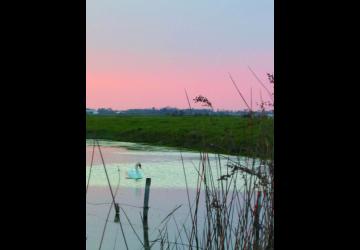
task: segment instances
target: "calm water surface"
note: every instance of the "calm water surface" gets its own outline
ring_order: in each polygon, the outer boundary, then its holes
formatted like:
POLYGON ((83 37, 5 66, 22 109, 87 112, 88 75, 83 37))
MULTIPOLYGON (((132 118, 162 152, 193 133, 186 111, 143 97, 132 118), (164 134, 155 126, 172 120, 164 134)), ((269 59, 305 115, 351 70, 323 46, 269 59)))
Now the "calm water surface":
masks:
MULTIPOLYGON (((185 151, 170 148, 149 146, 140 144, 120 142, 100 141, 101 149, 109 176, 111 186, 116 196, 116 201, 121 207, 120 219, 129 249, 144 249, 139 240, 143 241, 143 229, 141 219, 142 209, 144 198, 145 179, 136 181, 126 178, 127 171, 135 166, 136 162, 141 162, 145 177, 152 178, 149 205, 149 241, 159 238, 159 231, 165 223, 160 224, 166 216, 177 207, 182 206, 174 212, 175 220, 172 216, 167 223, 171 240, 175 241, 179 234, 175 224, 181 225, 190 221, 184 170, 188 184, 191 203, 195 198, 195 190, 197 183, 197 172, 200 162, 200 153, 185 151), (126 217, 130 218, 130 224, 126 217)), ((110 191, 98 149, 95 147, 94 160, 87 197, 86 212, 86 230, 87 238, 86 242, 88 250, 99 249, 100 244, 108 212, 112 201, 110 191)), ((115 212, 112 207, 106 228, 101 249, 126 249, 124 239, 122 235, 120 224, 114 222, 115 212)), ((236 160, 243 160, 232 157, 224 157, 220 159, 215 155, 208 155, 211 164, 218 176, 227 173, 226 164, 229 159, 236 160)), ((88 179, 93 149, 92 140, 87 140, 86 145, 86 173, 88 179)), ((159 249, 157 244, 151 249, 159 249)), ((204 203, 202 196, 200 202, 204 203)))

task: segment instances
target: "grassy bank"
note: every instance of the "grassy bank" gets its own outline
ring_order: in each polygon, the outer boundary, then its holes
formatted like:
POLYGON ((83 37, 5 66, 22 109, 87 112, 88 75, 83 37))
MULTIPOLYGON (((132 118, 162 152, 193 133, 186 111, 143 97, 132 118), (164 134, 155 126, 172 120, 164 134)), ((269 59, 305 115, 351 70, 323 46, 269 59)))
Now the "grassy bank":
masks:
POLYGON ((271 157, 273 146, 273 119, 265 118, 248 118, 234 117, 194 116, 90 116, 86 116, 86 136, 88 139, 93 138, 105 139, 118 141, 139 142, 157 145, 182 147, 195 150, 229 154, 236 154, 252 156, 271 157))

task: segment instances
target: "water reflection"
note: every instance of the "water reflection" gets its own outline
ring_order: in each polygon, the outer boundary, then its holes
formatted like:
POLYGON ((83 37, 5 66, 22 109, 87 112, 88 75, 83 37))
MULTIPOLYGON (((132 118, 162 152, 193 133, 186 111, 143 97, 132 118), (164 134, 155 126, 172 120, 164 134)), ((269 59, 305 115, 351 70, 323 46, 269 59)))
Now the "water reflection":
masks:
POLYGON ((139 198, 142 197, 142 187, 143 189, 142 185, 143 181, 141 180, 134 180, 135 183, 136 181, 136 186, 132 188, 133 192, 135 197, 139 198))
MULTIPOLYGON (((115 208, 112 209, 102 249, 113 249, 117 244, 119 249, 123 249, 123 240, 118 221, 121 220, 130 249, 141 249, 142 246, 133 231, 134 229, 140 237, 143 232, 141 217, 144 199, 145 179, 152 178, 149 205, 149 240, 157 239, 161 223, 174 208, 181 206, 176 212, 176 219, 180 223, 189 221, 188 201, 185 183, 184 171, 186 172, 191 201, 195 200, 195 189, 197 185, 197 180, 200 155, 194 152, 184 152, 180 153, 178 149, 163 149, 159 147, 153 148, 136 147, 133 143, 131 149, 120 147, 118 142, 115 146, 110 143, 100 143, 110 181, 114 189, 119 184, 116 201, 121 206, 119 217, 115 217, 115 208), (145 177, 139 180, 127 179, 127 171, 132 168, 136 162, 140 162, 144 166, 143 170, 145 177), (131 222, 127 221, 127 216, 131 222), (182 156, 184 165, 182 165, 182 156)), ((89 190, 87 195, 86 218, 87 250, 98 249, 99 242, 112 199, 109 190, 107 181, 98 150, 94 155, 94 161, 89 184, 89 190)), ((86 174, 88 179, 93 146, 87 143, 87 159, 86 174)), ((218 169, 219 163, 216 155, 210 155, 210 160, 213 167, 218 169)), ((176 224, 169 224, 169 230, 177 233, 176 224)), ((228 160, 222 157, 221 163, 224 167, 228 160)), ((204 197, 200 197, 200 203, 204 205, 204 197)), ((221 171, 226 173, 227 168, 223 167, 221 171)))
MULTIPOLYGON (((143 151, 143 147, 141 150, 130 150, 119 147, 102 146, 101 150, 104 157, 108 173, 110 178, 110 182, 115 185, 118 181, 118 176, 117 169, 120 168, 120 187, 133 187, 138 196, 138 188, 143 188, 145 178, 152 178, 152 187, 167 188, 185 188, 184 166, 188 181, 189 188, 196 188, 199 163, 201 154, 193 152, 184 152, 180 153, 178 149, 167 149, 163 151, 143 151), (127 171, 133 168, 136 162, 141 162, 144 175, 144 179, 136 181, 127 178, 127 171), (184 167, 182 164, 183 158, 184 167)), ((104 171, 98 150, 94 153, 93 169, 90 184, 92 186, 106 187, 108 184, 104 175, 104 171)), ((210 154, 209 159, 213 168, 218 168, 219 163, 218 155, 210 154)), ((89 168, 91 160, 92 150, 92 146, 87 146, 87 177, 89 174, 89 168)), ((223 157, 220 165, 225 166, 229 160, 223 157)), ((227 168, 223 166, 222 171, 226 174, 227 168)))

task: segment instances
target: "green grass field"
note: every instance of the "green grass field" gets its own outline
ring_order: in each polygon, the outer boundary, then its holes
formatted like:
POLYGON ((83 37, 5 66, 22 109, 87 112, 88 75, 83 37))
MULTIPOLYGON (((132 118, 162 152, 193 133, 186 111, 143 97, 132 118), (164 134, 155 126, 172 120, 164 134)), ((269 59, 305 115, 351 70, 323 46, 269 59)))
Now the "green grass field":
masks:
POLYGON ((225 116, 221 117, 209 116, 108 116, 86 116, 86 137, 90 139, 94 138, 121 141, 147 143, 156 145, 181 147, 193 150, 229 154, 234 154, 263 157, 268 158, 272 157, 273 147, 273 136, 274 132, 273 123, 273 119, 267 118, 246 118, 225 116))

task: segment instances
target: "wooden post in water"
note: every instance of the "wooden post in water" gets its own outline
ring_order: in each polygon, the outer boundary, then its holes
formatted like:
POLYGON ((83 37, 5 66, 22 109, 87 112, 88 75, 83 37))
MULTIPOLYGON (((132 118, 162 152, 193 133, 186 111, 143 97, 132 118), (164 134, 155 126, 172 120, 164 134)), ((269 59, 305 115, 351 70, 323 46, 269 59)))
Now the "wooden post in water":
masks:
POLYGON ((259 250, 260 248, 259 243, 259 239, 260 223, 259 219, 261 207, 261 191, 258 191, 257 196, 257 198, 254 211, 254 232, 255 234, 253 246, 254 246, 253 249, 255 250, 259 250))
POLYGON ((144 197, 143 216, 143 222, 144 240, 144 249, 146 250, 150 250, 150 247, 148 233, 148 215, 149 205, 148 207, 149 199, 150 188, 151 182, 151 178, 146 178, 145 192, 144 197))

